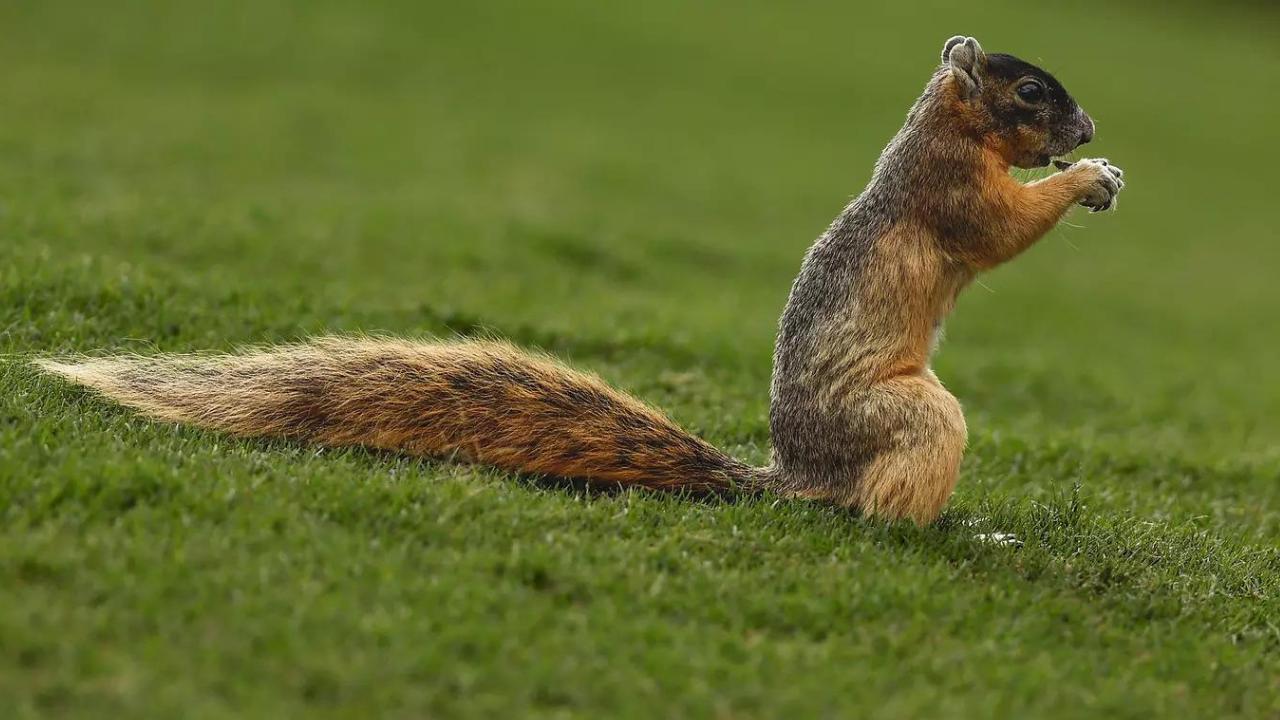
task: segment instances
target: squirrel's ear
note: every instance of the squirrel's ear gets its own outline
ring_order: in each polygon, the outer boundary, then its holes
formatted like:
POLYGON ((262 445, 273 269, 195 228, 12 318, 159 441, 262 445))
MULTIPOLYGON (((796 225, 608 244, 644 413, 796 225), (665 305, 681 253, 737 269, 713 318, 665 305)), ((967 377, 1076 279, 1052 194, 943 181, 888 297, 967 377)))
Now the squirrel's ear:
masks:
POLYGON ((975 38, 963 36, 954 36, 945 43, 942 55, 943 63, 948 65, 962 95, 968 99, 981 87, 980 72, 986 63, 986 55, 975 38))

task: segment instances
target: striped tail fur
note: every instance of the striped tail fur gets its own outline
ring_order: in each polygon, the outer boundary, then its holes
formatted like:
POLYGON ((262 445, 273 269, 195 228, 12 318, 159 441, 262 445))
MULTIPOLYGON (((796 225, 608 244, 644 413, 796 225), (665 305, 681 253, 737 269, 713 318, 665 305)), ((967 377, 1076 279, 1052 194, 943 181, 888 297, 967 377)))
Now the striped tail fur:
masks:
POLYGON ((330 446, 359 445, 423 456, 454 458, 512 471, 651 488, 715 491, 750 487, 755 471, 675 424, 662 413, 588 375, 504 343, 489 341, 438 343, 333 337, 221 356, 198 355, 83 357, 67 361, 39 360, 40 367, 159 420, 183 423, 242 436, 283 436, 330 446))

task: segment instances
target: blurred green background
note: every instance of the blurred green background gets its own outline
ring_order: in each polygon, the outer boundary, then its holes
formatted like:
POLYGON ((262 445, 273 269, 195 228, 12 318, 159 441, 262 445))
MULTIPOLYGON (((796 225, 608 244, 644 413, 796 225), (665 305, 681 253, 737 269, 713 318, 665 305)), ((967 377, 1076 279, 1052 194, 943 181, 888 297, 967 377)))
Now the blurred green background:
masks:
MULTIPOLYGON (((1052 70, 1098 123, 1097 139, 1084 150, 1123 166, 1128 183, 1113 214, 1074 213, 1036 248, 967 291, 950 325, 935 370, 966 406, 973 440, 957 502, 966 513, 993 496, 1045 503, 1078 485, 1104 517, 1191 524, 1188 531, 1274 549, 1280 534, 1280 403, 1275 162, 1280 159, 1280 13, 1271 4, 1116 2, 601 2, 597 0, 398 2, 136 0, 132 2, 0 2, 0 348, 10 359, 63 351, 219 349, 328 331, 492 332, 557 352, 656 402, 721 446, 757 462, 767 455, 767 389, 775 324, 804 250, 863 184, 954 33, 975 35, 989 52, 1008 52, 1052 70)), ((125 489, 140 476, 171 493, 205 472, 218 493, 274 479, 282 508, 298 502, 285 479, 334 472, 353 486, 324 513, 353 513, 371 464, 347 457, 333 468, 296 451, 153 427, 8 366, 0 445, 9 522, 11 578, 25 578, 24 542, 36 558, 80 558, 79 532, 102 532, 102 556, 145 560, 164 532, 125 537, 98 500, 71 500, 59 489, 101 472, 125 489)), ((1134 660, 1135 679, 1099 689, 1088 707, 1150 712, 1218 699, 1195 679, 1199 636, 1237 652, 1218 624, 1176 615, 1157 628, 1186 650, 1185 665, 1167 665, 1156 638, 1057 637, 1043 627, 986 644, 984 631, 949 628, 953 641, 999 671, 956 676, 958 716, 1071 709, 1047 658, 1014 698, 1002 697, 1044 639, 1072 679, 1088 678, 1093 662, 1134 660)), ((73 663, 11 661, 32 687, 62 687, 73 700, 107 694, 137 711, 167 663, 183 662, 190 687, 167 697, 177 708, 216 689, 276 710, 297 708, 243 677, 207 637, 211 668, 155 647, 204 635, 164 612, 177 600, 156 594, 160 630, 126 609, 81 612, 75 592, 24 589, 0 619, 50 657, 70 658, 118 621, 161 645, 104 662, 121 686, 76 686, 93 673, 73 663), (40 644, 65 626, 70 644, 55 652, 40 644)), ((1084 573, 1055 549, 1037 566, 1033 549, 992 571, 1000 600, 971 587, 970 611, 1010 617, 1075 584, 1026 585, 1039 572, 1084 573)), ((688 677, 714 688, 728 645, 704 648, 655 684, 568 702, 566 712, 644 708, 638 697, 692 697, 688 677)), ((546 498, 470 478, 451 486, 443 474, 439 499, 467 488, 556 512, 585 545, 617 519, 607 500, 578 509, 572 496, 546 498)), ((1276 665, 1274 626, 1259 656, 1214 656, 1241 684, 1222 683, 1241 707, 1259 709, 1276 665)), ((937 590, 943 569, 966 565, 965 552, 923 559, 906 550, 849 570, 855 578, 875 567, 937 590)), ((351 629, 310 646, 293 636, 269 657, 303 665, 368 638, 351 629)), ((873 657, 864 668, 889 714, 931 716, 928 692, 898 696, 873 657)), ((566 639, 546 672, 577 674, 609 652, 566 639)), ((814 572, 844 591, 821 549, 792 550, 798 573, 814 572)), ((812 690, 760 706, 780 712, 843 706, 812 690)), ((148 577, 114 569, 86 579, 109 598, 148 577)), ((1205 616, 1258 629, 1219 605, 1206 570, 1205 616)), ((1139 627, 1152 616, 1089 609, 1081 617, 1139 627)), ((471 567, 464 534, 440 541, 461 553, 437 572, 471 567)), ((544 526, 517 513, 503 532, 539 538, 544 526)), ((734 636, 732 650, 752 657, 776 646, 734 636)), ((680 507, 644 500, 657 529, 680 507)), ((333 549, 381 562, 361 537, 333 549)), ((883 641, 909 655, 913 631, 898 628, 883 641)), ((1176 568, 1144 585, 1141 592, 1179 584, 1176 568)), ((769 588, 753 568, 737 578, 745 588, 769 588)), ((376 661, 361 655, 356 672, 377 678, 376 661)), ((840 642, 878 647, 860 629, 840 642)), ((850 533, 869 554, 884 540, 850 533)), ((622 601, 614 618, 622 628, 635 609, 622 601)), ((947 656, 915 658, 940 674, 947 656)), ((436 480, 431 466, 394 469, 436 480)), ((711 704, 724 718, 749 706, 711 704)), ((239 560, 210 551, 212 566, 239 560)), ((767 505, 750 522, 769 527, 767 505)), ((783 667, 809 667, 784 653, 783 667)))

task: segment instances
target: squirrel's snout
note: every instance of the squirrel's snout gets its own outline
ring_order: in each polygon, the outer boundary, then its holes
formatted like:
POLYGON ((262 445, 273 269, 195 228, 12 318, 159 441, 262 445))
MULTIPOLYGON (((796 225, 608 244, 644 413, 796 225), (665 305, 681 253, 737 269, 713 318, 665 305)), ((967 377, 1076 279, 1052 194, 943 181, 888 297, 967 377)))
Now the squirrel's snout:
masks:
POLYGON ((1091 118, 1086 114, 1082 114, 1082 126, 1081 135, 1076 147, 1078 147, 1088 143, 1093 139, 1095 131, 1095 125, 1091 118))

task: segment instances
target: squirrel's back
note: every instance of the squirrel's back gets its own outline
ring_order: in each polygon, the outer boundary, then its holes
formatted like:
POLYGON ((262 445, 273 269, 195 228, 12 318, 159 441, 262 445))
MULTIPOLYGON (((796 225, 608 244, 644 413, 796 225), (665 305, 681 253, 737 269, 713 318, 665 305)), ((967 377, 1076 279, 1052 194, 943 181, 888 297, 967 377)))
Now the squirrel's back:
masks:
POLYGON ((658 411, 588 375, 497 341, 429 343, 390 339, 324 338, 307 342, 228 355, 126 356, 40 363, 46 370, 65 377, 151 416, 246 436, 282 435, 327 445, 360 445, 434 457, 454 457, 507 470, 655 488, 724 489, 750 482, 752 470, 685 430, 658 411))

